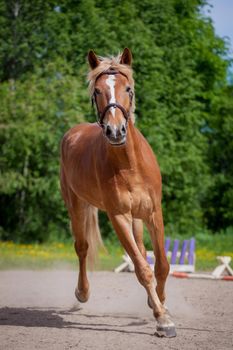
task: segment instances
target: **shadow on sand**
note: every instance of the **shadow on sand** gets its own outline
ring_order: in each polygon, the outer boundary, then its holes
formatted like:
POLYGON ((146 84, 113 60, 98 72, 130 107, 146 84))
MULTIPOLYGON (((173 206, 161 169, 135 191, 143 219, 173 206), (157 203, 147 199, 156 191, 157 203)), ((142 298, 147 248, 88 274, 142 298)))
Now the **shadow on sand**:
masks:
POLYGON ((138 319, 126 324, 125 321, 133 317, 115 316, 107 316, 79 314, 75 313, 75 319, 78 321, 68 321, 63 318, 68 315, 70 316, 73 314, 72 311, 68 311, 52 309, 48 309, 44 310, 36 308, 15 308, 5 307, 0 309, 0 326, 6 325, 9 326, 36 327, 67 328, 94 331, 103 331, 116 332, 130 334, 144 334, 149 336, 153 336, 153 332, 149 329, 148 333, 143 331, 129 330, 121 329, 121 327, 128 328, 126 327, 143 326, 148 325, 147 321, 138 319), (86 323, 81 321, 81 319, 89 319, 94 321, 94 318, 100 318, 106 321, 106 323, 99 322, 91 323, 86 323), (111 324, 107 321, 109 317, 118 319, 122 319, 122 325, 111 324))

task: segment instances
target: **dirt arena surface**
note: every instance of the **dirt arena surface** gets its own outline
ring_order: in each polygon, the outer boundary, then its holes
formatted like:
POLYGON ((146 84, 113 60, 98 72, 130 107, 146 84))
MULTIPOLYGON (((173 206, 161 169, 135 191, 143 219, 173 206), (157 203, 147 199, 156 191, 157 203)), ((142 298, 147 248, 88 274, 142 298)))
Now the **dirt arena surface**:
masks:
POLYGON ((85 304, 77 303, 74 296, 77 272, 62 270, 58 271, 0 271, 0 349, 9 350, 15 349, 20 350, 47 349, 51 350, 70 349, 120 350, 183 349, 224 350, 233 348, 233 283, 224 281, 193 280, 169 278, 167 285, 167 304, 177 327, 177 337, 170 339, 158 338, 153 335, 155 331, 155 323, 151 310, 147 307, 145 291, 138 283, 134 274, 128 273, 117 274, 110 272, 99 272, 89 273, 92 294, 89 301, 85 304))

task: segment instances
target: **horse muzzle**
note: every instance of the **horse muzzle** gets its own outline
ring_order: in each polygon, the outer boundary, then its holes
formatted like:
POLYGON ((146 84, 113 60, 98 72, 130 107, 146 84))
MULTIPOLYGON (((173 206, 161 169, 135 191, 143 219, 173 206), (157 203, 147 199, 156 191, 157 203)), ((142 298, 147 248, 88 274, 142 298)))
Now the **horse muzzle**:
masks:
POLYGON ((127 132, 126 126, 127 125, 123 124, 119 127, 113 126, 108 124, 107 126, 104 126, 103 131, 104 135, 107 139, 110 144, 112 145, 119 146, 125 144, 126 140, 127 132))

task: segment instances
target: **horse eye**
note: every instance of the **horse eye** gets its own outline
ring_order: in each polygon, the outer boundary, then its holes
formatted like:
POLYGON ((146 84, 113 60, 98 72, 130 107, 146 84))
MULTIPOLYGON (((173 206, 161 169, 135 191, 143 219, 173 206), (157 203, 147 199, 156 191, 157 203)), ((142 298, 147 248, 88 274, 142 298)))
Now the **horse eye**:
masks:
POLYGON ((94 92, 96 93, 94 94, 98 94, 96 95, 101 94, 101 91, 97 88, 95 88, 94 92))
POLYGON ((126 86, 126 92, 130 92, 131 90, 132 89, 128 86, 127 88, 126 86))

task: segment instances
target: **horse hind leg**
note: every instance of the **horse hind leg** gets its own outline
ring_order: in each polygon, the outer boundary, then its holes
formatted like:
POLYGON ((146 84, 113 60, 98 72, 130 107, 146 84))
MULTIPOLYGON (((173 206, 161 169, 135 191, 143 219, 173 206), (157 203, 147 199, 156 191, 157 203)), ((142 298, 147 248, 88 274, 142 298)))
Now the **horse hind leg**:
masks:
MULTIPOLYGON (((165 285, 167 277, 169 273, 169 265, 166 256, 164 246, 164 232, 162 212, 161 208, 157 208, 157 211, 153 213, 149 221, 146 223, 151 236, 152 243, 154 252, 156 258, 156 262, 154 272, 157 283, 156 290, 159 299, 165 310, 165 314, 157 318, 158 323, 157 330, 157 336, 163 336, 172 337, 176 336, 176 332, 174 323, 171 320, 168 310, 164 305, 165 299, 165 285)), ((150 297, 147 303, 151 306, 153 305, 150 297)))
POLYGON ((90 291, 89 284, 87 276, 87 258, 92 266, 93 264, 98 245, 102 242, 101 237, 99 231, 98 224, 97 209, 93 207, 86 203, 76 199, 75 204, 75 210, 70 213, 72 230, 75 242, 74 243, 75 250, 79 260, 79 273, 77 286, 75 290, 75 295, 77 299, 81 302, 85 302, 89 299, 90 291))
POLYGON ((79 260, 79 273, 77 286, 75 290, 75 295, 77 299, 81 302, 86 302, 89 297, 89 284, 87 276, 87 271, 86 264, 88 248, 88 243, 85 237, 85 218, 83 213, 79 212, 71 216, 71 225, 74 238, 74 247, 79 260))

